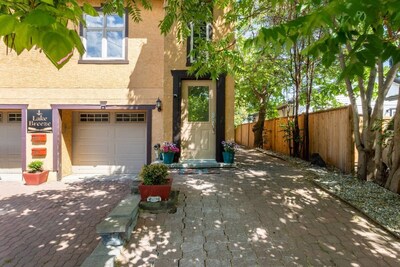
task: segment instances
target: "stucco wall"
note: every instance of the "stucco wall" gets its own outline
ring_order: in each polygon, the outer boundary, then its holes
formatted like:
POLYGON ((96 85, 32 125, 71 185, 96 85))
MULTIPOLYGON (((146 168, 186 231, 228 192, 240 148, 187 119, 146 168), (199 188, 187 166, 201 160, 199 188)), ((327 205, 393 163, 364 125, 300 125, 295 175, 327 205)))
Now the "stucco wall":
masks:
MULTIPOLYGON (((25 51, 19 56, 14 52, 6 54, 6 49, 1 41, 0 48, 0 104, 29 104, 28 109, 49 109, 51 104, 98 104, 102 100, 106 100, 108 105, 125 105, 154 104, 158 97, 163 98, 164 72, 163 60, 164 50, 164 39, 158 28, 158 23, 163 17, 162 1, 153 1, 153 7, 151 11, 142 11, 143 22, 137 23, 129 20, 128 33, 127 53, 129 64, 78 64, 79 55, 76 51, 73 57, 62 69, 57 70, 39 50, 25 51)), ((153 143, 161 141, 163 129, 162 113, 153 112, 153 143)), ((48 156, 44 159, 46 167, 52 166, 52 138, 49 134, 47 144, 48 156)), ((29 134, 27 140, 27 163, 31 161, 30 152, 31 144, 29 134)), ((63 156, 67 147, 64 141, 63 156)), ((102 1, 90 1, 93 3, 102 1)))
MULTIPOLYGON (((182 42, 177 42, 177 29, 173 27, 173 30, 165 37, 164 46, 165 51, 164 56, 164 102, 168 104, 165 106, 163 114, 164 120, 163 119, 164 131, 164 140, 169 141, 173 141, 173 126, 172 128, 173 114, 172 104, 173 98, 173 78, 170 70, 187 70, 186 64, 187 50, 187 45, 186 40, 182 42)), ((225 101, 226 105, 225 112, 226 110, 225 119, 225 140, 234 140, 234 81, 231 76, 227 76, 226 83, 226 96, 225 101)), ((213 38, 220 38, 232 30, 231 25, 227 24, 222 18, 223 10, 214 9, 213 38)))
MULTIPOLYGON (((161 36, 158 26, 164 15, 162 0, 155 0, 151 11, 142 11, 142 22, 138 23, 129 21, 127 51, 129 64, 78 64, 79 56, 76 51, 74 56, 61 70, 57 70, 39 50, 25 51, 19 56, 12 52, 7 55, 5 46, 0 41, 0 104, 29 104, 28 109, 50 109, 52 104, 99 104, 101 100, 106 100, 108 105, 127 105, 154 104, 158 96, 163 102, 163 112, 152 111, 152 144, 159 143, 165 140, 172 140, 172 79, 171 70, 186 70, 186 42, 177 42, 175 30, 166 36, 161 36)), ((67 119, 69 115, 63 112, 62 135, 62 157, 63 173, 67 175, 70 171, 72 137, 71 120, 67 119)), ((234 84, 231 77, 227 77, 226 104, 226 139, 233 139, 234 132, 233 125, 234 84)), ((230 29, 220 20, 219 14, 223 11, 215 11, 214 37, 217 37, 230 29)), ((52 134, 47 134, 47 155, 44 160, 46 168, 51 169, 53 163, 52 159, 53 143, 52 134)), ((31 161, 31 136, 27 134, 27 164, 31 161)), ((89 1, 98 4, 103 1, 89 1)))

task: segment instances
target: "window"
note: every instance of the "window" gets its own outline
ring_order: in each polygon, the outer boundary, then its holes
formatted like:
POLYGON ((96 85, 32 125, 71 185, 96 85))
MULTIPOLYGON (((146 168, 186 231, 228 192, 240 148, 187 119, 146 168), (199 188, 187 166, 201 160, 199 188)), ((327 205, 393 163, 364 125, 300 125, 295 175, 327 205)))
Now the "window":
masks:
POLYGON ((145 122, 145 114, 143 113, 116 113, 116 122, 145 122))
POLYGON ((81 113, 80 116, 80 122, 109 122, 109 113, 81 113))
POLYGON ((0 114, 0 122, 2 122, 2 121, 3 116, 1 112, 0 114))
POLYGON ((8 122, 21 122, 21 119, 22 121, 21 113, 8 113, 8 122))
POLYGON ((196 60, 196 58, 200 55, 201 51, 199 51, 198 52, 200 43, 204 41, 210 41, 212 38, 212 25, 209 23, 205 23, 205 22, 200 25, 195 25, 194 23, 190 23, 190 30, 191 32, 188 41, 187 54, 188 52, 187 61, 187 65, 189 65, 193 64, 196 60))
POLYGON ((209 100, 210 99, 209 92, 209 86, 188 86, 188 122, 209 122, 209 100))
POLYGON ((85 14, 86 26, 82 30, 83 43, 87 52, 82 57, 81 63, 84 63, 88 61, 93 62, 98 62, 113 61, 113 63, 119 61, 121 62, 126 61, 126 35, 127 31, 126 22, 126 15, 121 17, 116 14, 111 14, 105 15, 99 11, 99 16, 95 17, 85 14))

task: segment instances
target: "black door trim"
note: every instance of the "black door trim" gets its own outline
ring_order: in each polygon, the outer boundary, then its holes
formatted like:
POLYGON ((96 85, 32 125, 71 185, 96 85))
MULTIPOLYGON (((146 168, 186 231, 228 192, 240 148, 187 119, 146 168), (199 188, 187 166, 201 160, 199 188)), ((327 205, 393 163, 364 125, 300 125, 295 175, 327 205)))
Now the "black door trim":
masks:
MULTIPOLYGON (((181 112, 182 90, 182 80, 211 80, 210 75, 199 78, 188 74, 187 70, 173 70, 171 71, 173 78, 173 141, 179 148, 181 145, 181 136, 180 132, 181 126, 181 112)), ((222 162, 222 146, 221 142, 225 139, 225 95, 226 75, 220 75, 216 81, 216 153, 215 157, 218 162, 222 162)), ((180 153, 176 156, 175 160, 177 160, 180 153)))

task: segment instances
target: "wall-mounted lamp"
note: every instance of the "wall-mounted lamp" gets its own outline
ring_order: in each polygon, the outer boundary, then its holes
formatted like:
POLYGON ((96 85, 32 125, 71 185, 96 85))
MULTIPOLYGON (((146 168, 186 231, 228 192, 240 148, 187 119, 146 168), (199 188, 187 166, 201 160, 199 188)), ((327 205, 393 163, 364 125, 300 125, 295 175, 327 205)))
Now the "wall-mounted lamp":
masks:
POLYGON ((106 109, 107 101, 100 101, 100 105, 101 109, 106 109))
POLYGON ((156 101, 156 107, 159 112, 161 112, 162 108, 162 101, 158 98, 156 101))

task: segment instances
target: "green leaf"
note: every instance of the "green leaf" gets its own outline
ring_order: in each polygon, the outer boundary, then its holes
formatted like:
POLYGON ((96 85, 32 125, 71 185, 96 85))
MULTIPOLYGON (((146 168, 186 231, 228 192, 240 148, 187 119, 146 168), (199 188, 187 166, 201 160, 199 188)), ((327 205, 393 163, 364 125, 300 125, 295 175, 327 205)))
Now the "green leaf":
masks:
POLYGON ((382 55, 382 60, 385 61, 389 59, 395 52, 396 50, 396 46, 390 43, 388 43, 384 45, 384 49, 382 55))
POLYGON ((69 61, 72 56, 73 50, 73 44, 71 40, 65 36, 57 32, 47 32, 43 37, 42 44, 43 42, 43 51, 55 66, 59 69, 69 61))
POLYGON ((89 4, 88 3, 84 3, 83 6, 83 11, 87 14, 91 16, 99 16, 98 12, 89 4))
POLYGON ((335 61, 336 57, 334 53, 333 53, 328 52, 324 54, 322 58, 322 62, 325 67, 327 67, 331 66, 331 64, 335 61))
POLYGON ((24 49, 31 49, 32 45, 31 40, 31 26, 28 24, 22 22, 18 24, 17 24, 15 29, 15 33, 14 48, 18 55, 21 54, 24 49))
POLYGON ((70 30, 69 33, 69 35, 80 55, 83 55, 85 53, 85 49, 82 43, 82 41, 80 37, 76 31, 74 30, 70 30))
POLYGON ((41 0, 42 3, 45 3, 53 6, 54 4, 53 0, 41 0))
POLYGON ((0 15, 0 26, 1 24, 0 31, 0 36, 2 36, 7 35, 14 32, 15 26, 17 22, 17 20, 14 16, 10 15, 0 15))
POLYGON ((36 26, 40 27, 45 26, 47 26, 52 24, 56 21, 54 17, 52 16, 47 12, 43 10, 37 9, 35 10, 34 10, 27 15, 23 22, 36 26))

